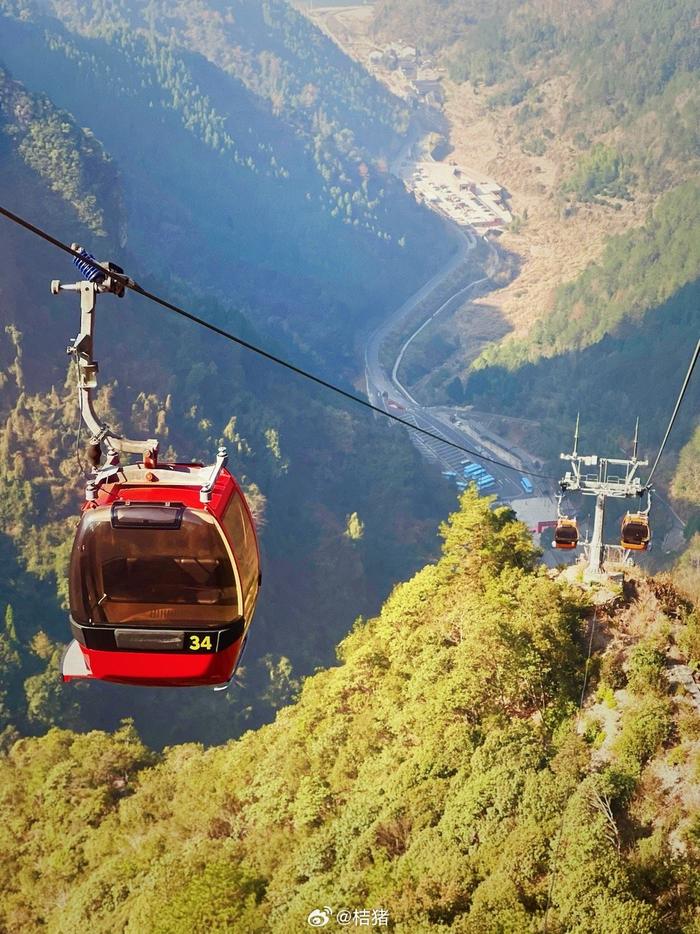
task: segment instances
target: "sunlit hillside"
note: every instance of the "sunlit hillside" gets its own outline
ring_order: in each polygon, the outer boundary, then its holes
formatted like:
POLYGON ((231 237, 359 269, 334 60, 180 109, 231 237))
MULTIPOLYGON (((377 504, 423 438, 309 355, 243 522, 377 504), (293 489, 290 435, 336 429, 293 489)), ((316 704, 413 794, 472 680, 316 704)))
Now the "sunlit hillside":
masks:
POLYGON ((146 750, 129 724, 115 734, 51 732, 43 739, 19 741, 0 764, 3 896, 2 923, 5 930, 169 932, 219 930, 288 932, 303 929, 313 909, 384 911, 395 931, 525 932, 547 930, 575 934, 690 934, 700 921, 698 775, 700 767, 700 701, 682 686, 684 666, 698 663, 700 616, 668 579, 629 578, 621 594, 595 610, 589 595, 539 570, 529 535, 507 509, 491 511, 485 501, 468 492, 443 530, 443 557, 394 590, 378 618, 358 622, 339 650, 340 664, 307 680, 298 702, 280 712, 275 723, 217 750, 184 745, 157 756, 146 750))

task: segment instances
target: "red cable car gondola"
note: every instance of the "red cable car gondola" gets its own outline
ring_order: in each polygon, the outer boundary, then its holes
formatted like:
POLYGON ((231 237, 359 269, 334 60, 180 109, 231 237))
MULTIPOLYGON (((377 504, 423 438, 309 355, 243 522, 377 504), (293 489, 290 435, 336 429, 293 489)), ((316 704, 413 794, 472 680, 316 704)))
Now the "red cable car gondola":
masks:
POLYGON ((63 680, 83 677, 134 684, 161 685, 218 685, 227 683, 235 670, 255 608, 260 580, 258 549, 253 520, 243 494, 231 474, 221 465, 211 491, 211 501, 202 504, 201 496, 212 470, 196 465, 163 465, 150 469, 139 463, 121 469, 116 482, 102 484, 95 501, 85 503, 71 554, 69 591, 73 642, 65 657, 63 680))
POLYGON ((97 366, 91 356, 96 293, 108 291, 123 295, 123 286, 108 273, 122 271, 87 255, 78 265, 86 280, 71 287, 52 282, 53 293, 65 288, 81 291, 81 330, 72 347, 78 366, 81 413, 93 436, 88 452, 95 469, 88 486, 70 561, 69 598, 73 639, 63 657, 63 680, 96 679, 127 684, 168 686, 227 685, 241 657, 257 601, 261 579, 258 547, 253 518, 241 489, 226 468, 226 450, 220 447, 215 465, 157 463, 157 441, 132 441, 120 437, 98 421, 93 409, 91 391, 96 385, 97 366), (143 454, 142 463, 121 466, 119 451, 143 454), (106 464, 99 466, 102 441, 108 448, 106 464))

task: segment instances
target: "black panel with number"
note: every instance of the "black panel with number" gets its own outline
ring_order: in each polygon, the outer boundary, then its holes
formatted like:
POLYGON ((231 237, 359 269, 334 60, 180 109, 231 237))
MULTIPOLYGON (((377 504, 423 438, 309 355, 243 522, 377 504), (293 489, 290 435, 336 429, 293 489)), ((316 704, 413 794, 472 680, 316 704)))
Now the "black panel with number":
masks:
POLYGON ((215 652, 217 648, 218 632, 212 632, 208 633, 202 632, 195 633, 185 632, 184 648, 186 652, 199 654, 206 653, 215 652))

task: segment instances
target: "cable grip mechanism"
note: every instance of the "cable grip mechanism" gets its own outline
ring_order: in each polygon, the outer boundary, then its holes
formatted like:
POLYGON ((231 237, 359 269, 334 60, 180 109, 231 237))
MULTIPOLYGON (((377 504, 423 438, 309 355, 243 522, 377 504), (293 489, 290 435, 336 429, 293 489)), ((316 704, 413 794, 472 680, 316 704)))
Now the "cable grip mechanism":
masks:
POLYGON ((51 280, 51 292, 54 296, 65 291, 80 292, 80 332, 68 347, 67 352, 75 357, 78 373, 78 399, 81 417, 90 434, 87 456, 93 468, 93 474, 88 484, 87 499, 94 499, 100 483, 107 482, 117 474, 120 463, 120 453, 140 454, 146 467, 152 468, 157 465, 159 443, 157 439, 135 440, 121 436, 100 420, 95 411, 93 394, 97 388, 98 363, 93 356, 96 305, 98 293, 110 293, 122 298, 125 292, 124 282, 111 276, 111 272, 123 275, 122 268, 108 262, 100 262, 77 244, 72 244, 70 248, 82 254, 73 260, 84 278, 78 282, 65 284, 58 280, 51 280), (103 442, 107 449, 107 459, 101 467, 103 442))

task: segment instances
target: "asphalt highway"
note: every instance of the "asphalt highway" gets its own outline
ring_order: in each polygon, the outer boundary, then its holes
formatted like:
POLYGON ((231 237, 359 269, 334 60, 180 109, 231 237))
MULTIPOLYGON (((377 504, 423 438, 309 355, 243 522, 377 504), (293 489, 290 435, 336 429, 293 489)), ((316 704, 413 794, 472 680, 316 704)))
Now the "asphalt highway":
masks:
MULTIPOLYGON (((437 297, 437 290, 467 258, 478 242, 474 233, 451 224, 449 229, 459 242, 457 252, 436 274, 394 312, 370 335, 365 348, 365 372, 367 396, 370 402, 446 439, 476 451, 483 458, 496 456, 470 427, 468 434, 457 426, 457 415, 445 418, 445 408, 441 406, 440 413, 420 403, 400 381, 399 371, 406 350, 415 337, 439 315, 454 308, 456 304, 487 289, 490 280, 488 276, 482 276, 441 301, 437 297), (380 361, 380 350, 390 334, 411 316, 417 306, 426 302, 426 317, 403 343, 390 368, 385 368, 380 361), (429 301, 430 294, 436 294, 435 305, 429 301)), ((465 454, 447 444, 423 436, 416 432, 412 438, 426 458, 437 464, 445 471, 454 471, 457 477, 449 480, 463 479, 463 470, 466 461, 480 463, 495 480, 496 484, 484 491, 506 501, 527 496, 517 472, 465 454)))

